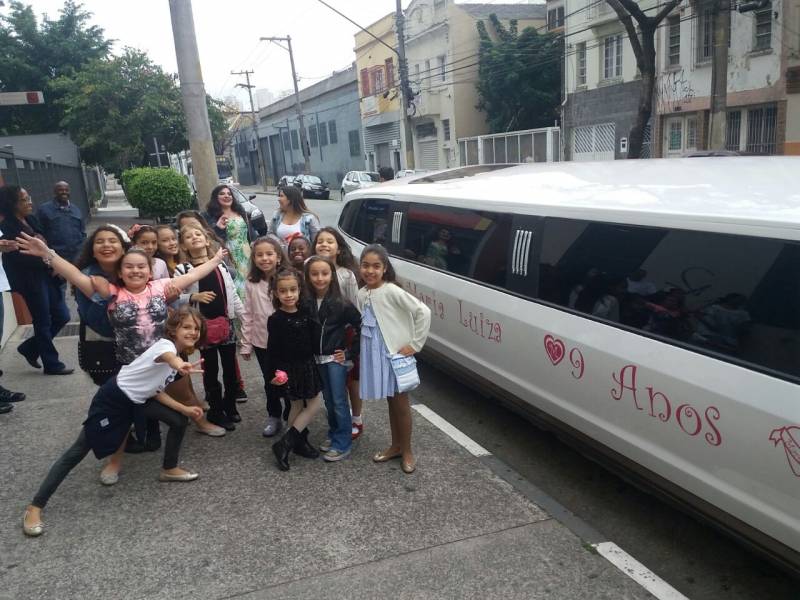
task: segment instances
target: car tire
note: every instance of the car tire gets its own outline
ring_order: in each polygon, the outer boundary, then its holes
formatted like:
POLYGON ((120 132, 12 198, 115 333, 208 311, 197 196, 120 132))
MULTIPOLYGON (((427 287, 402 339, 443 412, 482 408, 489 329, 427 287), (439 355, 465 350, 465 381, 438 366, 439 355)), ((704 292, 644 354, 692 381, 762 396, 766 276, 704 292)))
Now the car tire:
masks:
POLYGON ((342 188, 340 191, 340 200, 343 200, 345 196, 345 190, 342 188))
POLYGON ((324 200, 329 200, 330 196, 330 194, 329 193, 325 193, 320 197, 324 200))

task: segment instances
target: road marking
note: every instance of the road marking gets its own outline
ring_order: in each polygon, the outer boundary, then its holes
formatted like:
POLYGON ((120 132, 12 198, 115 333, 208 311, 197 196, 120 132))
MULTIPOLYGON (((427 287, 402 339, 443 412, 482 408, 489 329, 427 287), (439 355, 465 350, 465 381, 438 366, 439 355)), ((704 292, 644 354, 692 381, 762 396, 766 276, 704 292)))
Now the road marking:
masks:
MULTIPOLYGON (((604 558, 624 574, 636 582, 659 600, 690 600, 650 570, 612 542, 598 542, 590 545, 604 558)), ((476 457, 492 456, 491 453, 425 405, 414 403, 411 407, 432 424, 476 457)), ((587 525, 584 529, 594 531, 587 525)), ((568 512, 565 508, 561 507, 564 512, 568 512)), ((583 520, 577 519, 582 524, 583 520)))
POLYGON ((412 404, 412 408, 443 432, 473 455, 477 457, 490 456, 491 453, 429 408, 423 404, 412 404))
POLYGON ((642 564, 612 542, 602 542, 593 545, 599 554, 615 566, 623 573, 635 581, 659 600, 688 600, 688 598, 676 590, 642 564))

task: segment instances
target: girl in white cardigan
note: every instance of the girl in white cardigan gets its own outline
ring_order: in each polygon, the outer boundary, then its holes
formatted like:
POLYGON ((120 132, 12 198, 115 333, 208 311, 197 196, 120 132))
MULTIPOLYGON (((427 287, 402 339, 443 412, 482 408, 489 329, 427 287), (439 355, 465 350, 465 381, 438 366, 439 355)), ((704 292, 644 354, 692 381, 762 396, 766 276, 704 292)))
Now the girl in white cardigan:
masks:
POLYGON ((416 463, 411 447, 412 419, 408 393, 399 391, 397 380, 390 359, 395 354, 411 356, 421 350, 429 332, 431 315, 428 307, 395 283, 396 277, 385 247, 373 243, 363 250, 360 260, 360 273, 366 285, 358 291, 358 307, 362 313, 360 365, 360 394, 363 399, 376 399, 387 398, 389 410, 392 442, 389 447, 373 456, 374 462, 384 462, 397 458, 402 458, 402 469, 406 474, 414 473, 416 463))
MULTIPOLYGON (((236 396, 239 389, 236 364, 236 339, 232 319, 242 317, 243 306, 236 291, 233 280, 226 267, 221 263, 217 268, 187 289, 191 301, 206 319, 207 329, 206 340, 199 350, 204 362, 203 381, 207 400, 210 406, 207 416, 207 420, 230 431, 235 429, 234 423, 242 421, 236 406, 236 396), (222 373, 224 385, 224 396, 218 378, 219 362, 222 362, 222 373)), ((206 231, 200 225, 188 224, 181 229, 180 241, 183 263, 176 266, 176 276, 186 273, 209 260, 211 243, 206 231)))

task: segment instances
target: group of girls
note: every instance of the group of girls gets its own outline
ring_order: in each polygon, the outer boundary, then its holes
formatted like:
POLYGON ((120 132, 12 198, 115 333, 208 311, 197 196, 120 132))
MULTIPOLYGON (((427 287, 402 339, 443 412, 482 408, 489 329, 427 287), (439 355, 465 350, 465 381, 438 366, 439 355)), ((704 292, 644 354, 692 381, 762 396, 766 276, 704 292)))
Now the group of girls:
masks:
MULTIPOLYGON (((276 232, 247 244, 248 269, 241 289, 235 282, 240 269, 229 249, 231 221, 242 217, 228 188, 215 191, 221 208, 214 226, 195 211, 179 214, 178 233, 168 226, 142 226, 131 232, 134 245, 125 252, 120 232, 113 226, 99 228, 90 240, 96 262, 82 271, 56 255, 39 239, 24 235, 18 239, 23 254, 40 257, 47 266, 73 284, 89 312, 103 310, 109 325, 101 334, 113 334, 119 368, 98 390, 78 440, 53 466, 24 516, 23 529, 28 536, 42 533, 41 510, 64 477, 92 449, 98 458, 112 457, 101 472, 101 481, 108 486, 119 480, 122 452, 132 423, 138 440, 148 440, 143 421, 148 418, 169 425, 161 481, 192 481, 198 474, 178 467, 178 452, 189 417, 203 434, 222 435, 241 419, 235 404, 239 387, 236 347, 245 361, 255 354, 264 378, 268 418, 264 436, 276 435, 286 422, 287 430, 272 447, 279 469, 288 471, 290 452, 313 459, 320 453, 309 441, 308 425, 319 410, 321 391, 328 414, 328 435, 319 448, 327 461, 335 462, 349 456, 353 438, 362 433, 361 399, 389 399, 392 444, 372 458, 378 463, 401 457, 403 472, 412 473, 417 466, 411 449, 411 416, 408 395, 399 390, 390 359, 393 354, 412 355, 422 349, 430 322, 429 309, 395 283, 394 271, 382 246, 367 246, 358 267, 341 235, 333 228, 316 229, 310 242, 302 228, 287 232, 288 242, 276 232), (190 373, 202 373, 208 407, 207 416, 191 387, 190 373), (191 364, 187 357, 198 346, 202 360, 191 364), (227 242, 217 234, 220 227, 228 232, 227 242), (221 362, 223 385, 217 378, 221 362), (360 352, 361 366, 353 368, 360 352)), ((276 222, 284 226, 285 212, 276 222)))

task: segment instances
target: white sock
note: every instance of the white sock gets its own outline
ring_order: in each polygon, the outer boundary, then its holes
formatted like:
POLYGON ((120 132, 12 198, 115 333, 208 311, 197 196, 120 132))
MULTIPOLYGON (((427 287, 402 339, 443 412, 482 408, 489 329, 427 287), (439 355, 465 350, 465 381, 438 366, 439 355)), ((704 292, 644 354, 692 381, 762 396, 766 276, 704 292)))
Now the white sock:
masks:
POLYGON ((353 415, 352 418, 352 423, 357 425, 361 425, 363 424, 362 420, 362 416, 360 415, 357 416, 353 415))

